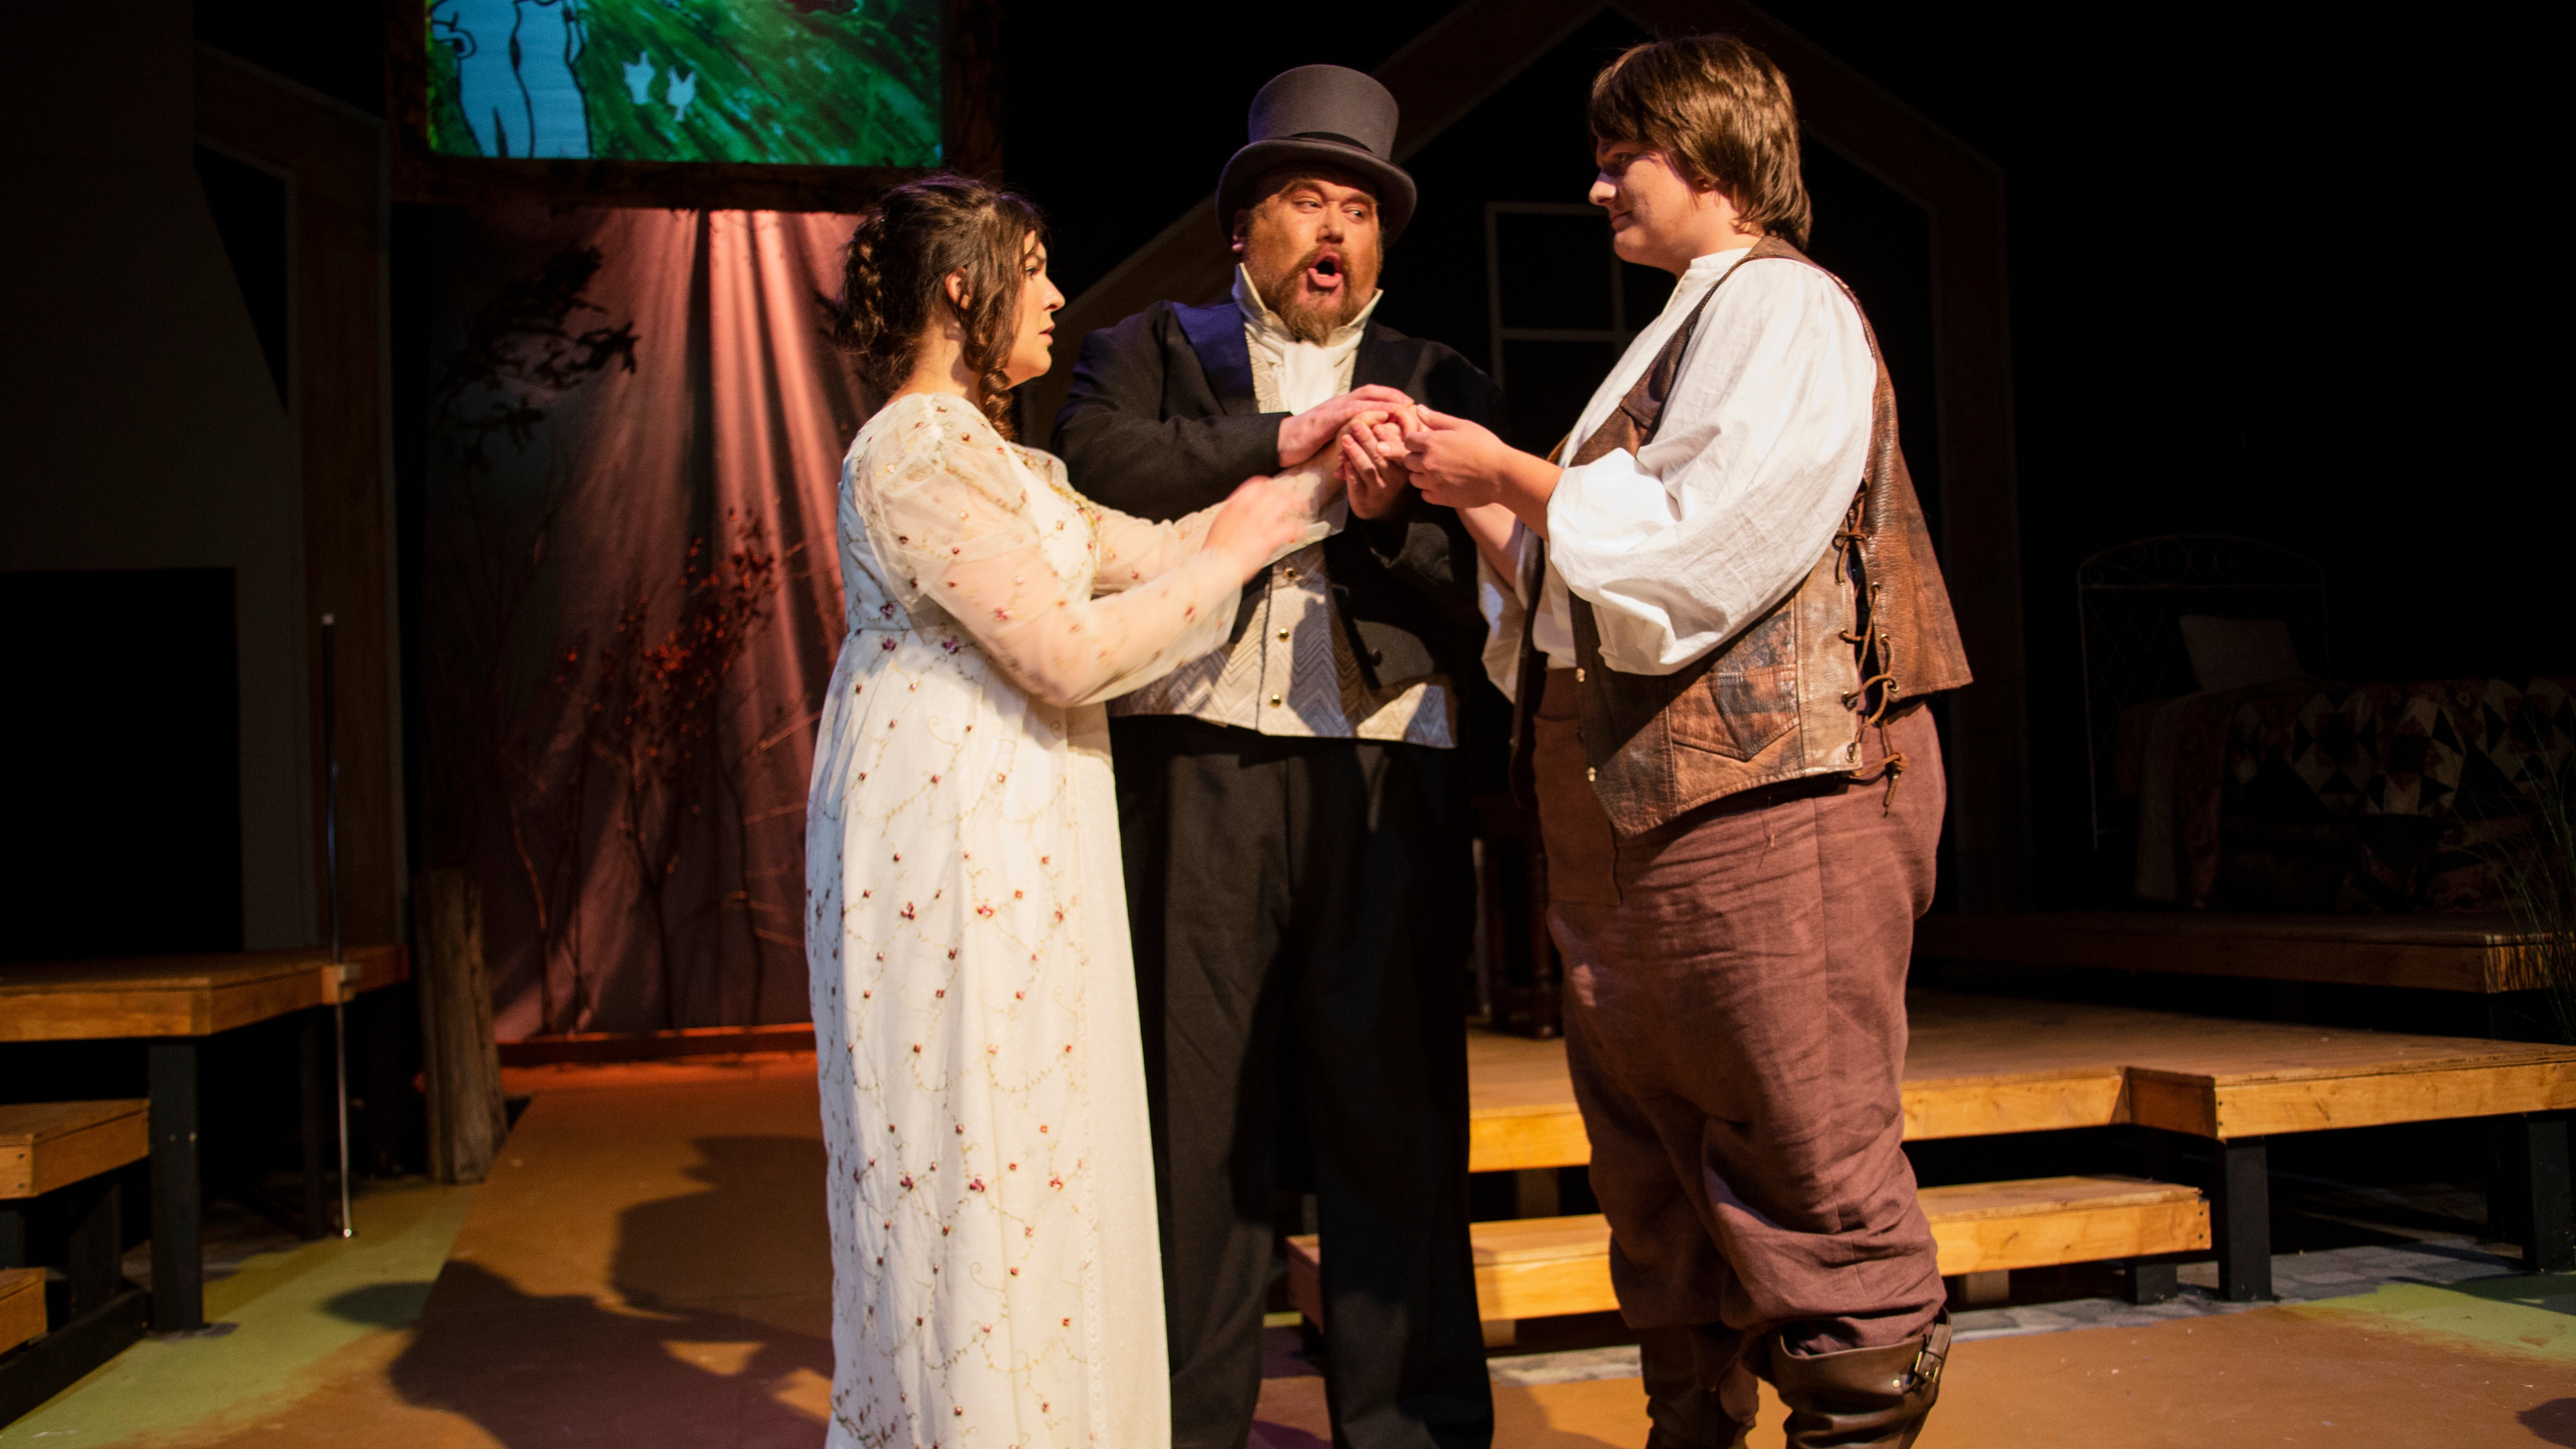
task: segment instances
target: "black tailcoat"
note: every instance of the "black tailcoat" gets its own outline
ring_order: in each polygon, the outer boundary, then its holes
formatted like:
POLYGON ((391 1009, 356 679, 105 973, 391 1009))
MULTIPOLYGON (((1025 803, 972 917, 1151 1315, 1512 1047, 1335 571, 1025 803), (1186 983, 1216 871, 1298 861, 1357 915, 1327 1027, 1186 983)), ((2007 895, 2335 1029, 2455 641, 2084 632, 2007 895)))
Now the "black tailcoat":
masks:
MULTIPOLYGON (((1284 414, 1259 411, 1241 310, 1228 299, 1206 307, 1160 302, 1084 340, 1066 404, 1056 419, 1054 449, 1066 461, 1075 487, 1100 503, 1142 517, 1167 521, 1223 501, 1246 477, 1278 471, 1277 435, 1284 414)), ((1358 651, 1374 682, 1389 684, 1444 671, 1464 689, 1480 679, 1484 627, 1475 602, 1476 555, 1454 512, 1410 494, 1388 520, 1353 520, 1324 545, 1336 609, 1364 646, 1358 651)), ((1351 386, 1390 386, 1441 412, 1500 427, 1500 398, 1492 380, 1452 349, 1370 322, 1355 353, 1351 386)), ((1257 578, 1246 590, 1256 600, 1265 581, 1257 578)))
MULTIPOLYGON (((1328 1393, 1338 1443, 1354 1449, 1484 1449, 1493 1419, 1467 1234, 1464 1046, 1460 987, 1473 918, 1462 751, 1383 741, 1277 736, 1170 715, 1110 721, 1161 1215, 1175 1449, 1230 1449, 1243 1443, 1259 1396, 1263 1302, 1273 1272, 1274 1191, 1311 1182, 1322 1237, 1328 1393)), ((1247 476, 1277 471, 1280 415, 1258 411, 1242 315, 1232 301, 1206 308, 1158 304, 1086 339, 1054 440, 1077 490, 1121 511, 1167 520, 1222 501, 1247 476)), ((1469 741, 1494 712, 1465 707, 1483 697, 1473 549, 1454 513, 1411 495, 1388 520, 1354 520, 1324 545, 1333 598, 1357 654, 1381 688, 1435 672, 1449 674, 1469 741)), ((1353 359, 1353 383, 1391 385, 1442 411, 1489 422, 1499 413, 1493 383, 1450 349, 1370 324, 1353 359)))

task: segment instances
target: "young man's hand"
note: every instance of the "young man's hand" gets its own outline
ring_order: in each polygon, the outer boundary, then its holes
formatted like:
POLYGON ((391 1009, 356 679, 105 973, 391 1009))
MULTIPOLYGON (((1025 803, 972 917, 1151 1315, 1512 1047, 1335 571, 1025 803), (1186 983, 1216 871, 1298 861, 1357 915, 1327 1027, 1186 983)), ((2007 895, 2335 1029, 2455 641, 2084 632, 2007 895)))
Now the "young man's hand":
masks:
POLYGON ((1278 441, 1280 465, 1287 468, 1301 463, 1329 444, 1353 416, 1366 411, 1414 407, 1412 399, 1397 389, 1372 384, 1347 392, 1281 421, 1278 441))
POLYGON ((1457 508, 1471 508, 1498 502, 1504 458, 1512 451, 1498 436, 1479 424, 1424 408, 1418 410, 1418 421, 1404 433, 1407 467, 1428 501, 1457 508))
POLYGON ((1405 431, 1406 465, 1426 500, 1463 511, 1501 504, 1544 537, 1547 505, 1561 470, 1543 460, 1513 448, 1484 426, 1427 408, 1416 408, 1419 422, 1405 431))

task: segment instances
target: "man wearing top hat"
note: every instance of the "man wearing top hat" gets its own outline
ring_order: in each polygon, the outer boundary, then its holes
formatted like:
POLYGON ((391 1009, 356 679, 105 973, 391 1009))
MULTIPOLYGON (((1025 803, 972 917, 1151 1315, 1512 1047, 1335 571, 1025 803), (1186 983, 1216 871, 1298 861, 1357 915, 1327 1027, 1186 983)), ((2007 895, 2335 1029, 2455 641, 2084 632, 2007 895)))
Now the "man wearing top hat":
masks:
MULTIPOLYGON (((1231 643, 1110 707, 1157 1169, 1176 1447, 1226 1449, 1246 1443, 1261 1380, 1259 1335, 1274 1259, 1274 1165, 1304 1140, 1322 1235, 1328 1395, 1337 1444, 1361 1449, 1489 1444, 1493 1419, 1467 1238, 1464 1050, 1459 993, 1473 914, 1460 745, 1463 682, 1476 678, 1481 635, 1474 548, 1452 512, 1407 489, 1352 485, 1352 517, 1326 542, 1285 558, 1246 587, 1231 643)), ((1166 520, 1220 501, 1248 474, 1271 472, 1328 446, 1354 416, 1410 401, 1497 423, 1495 386, 1456 352, 1373 322, 1383 254, 1415 210, 1414 181, 1389 159, 1398 116, 1393 96, 1361 72, 1317 64, 1278 75, 1252 101, 1248 141, 1221 173, 1214 219, 1238 260, 1230 299, 1204 307, 1161 302, 1085 339, 1054 442, 1080 488, 1107 506, 1166 520)))

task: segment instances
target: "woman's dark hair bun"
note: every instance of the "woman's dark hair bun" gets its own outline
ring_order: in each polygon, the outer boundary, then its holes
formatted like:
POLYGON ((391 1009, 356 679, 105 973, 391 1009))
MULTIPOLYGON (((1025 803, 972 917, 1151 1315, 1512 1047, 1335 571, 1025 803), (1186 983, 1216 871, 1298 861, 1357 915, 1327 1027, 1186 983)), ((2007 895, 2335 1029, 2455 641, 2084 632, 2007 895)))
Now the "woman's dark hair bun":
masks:
POLYGON ((841 295, 825 303, 826 331, 882 399, 910 379, 924 335, 943 317, 955 317, 964 331, 966 360, 983 382, 978 405, 1008 435, 1008 391, 1003 372, 1014 337, 1025 250, 1032 236, 1043 242, 1044 222, 1032 203, 991 183, 951 173, 936 173, 890 187, 859 218, 846 248, 841 295), (963 273, 964 305, 950 298, 944 279, 963 273))

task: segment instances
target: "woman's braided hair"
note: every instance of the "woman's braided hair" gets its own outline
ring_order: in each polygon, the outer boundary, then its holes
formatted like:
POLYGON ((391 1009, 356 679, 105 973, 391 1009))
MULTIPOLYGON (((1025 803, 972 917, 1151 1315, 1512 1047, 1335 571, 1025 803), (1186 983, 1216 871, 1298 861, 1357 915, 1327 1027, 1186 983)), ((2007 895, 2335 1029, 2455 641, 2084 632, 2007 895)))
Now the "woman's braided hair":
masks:
POLYGON ((1006 437, 1011 434, 1005 366, 1014 341, 1026 246, 1032 235, 1044 242, 1043 219, 1032 204, 1012 192, 970 177, 939 172, 891 187, 861 216, 847 247, 842 294, 825 305, 829 336, 850 354, 861 377, 883 398, 903 386, 913 373, 923 336, 944 317, 954 317, 963 330, 965 362, 982 380, 977 403, 1006 437), (944 281, 952 272, 963 275, 964 305, 951 299, 944 281))

